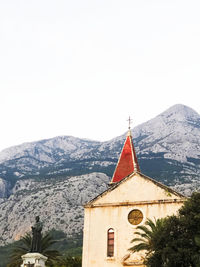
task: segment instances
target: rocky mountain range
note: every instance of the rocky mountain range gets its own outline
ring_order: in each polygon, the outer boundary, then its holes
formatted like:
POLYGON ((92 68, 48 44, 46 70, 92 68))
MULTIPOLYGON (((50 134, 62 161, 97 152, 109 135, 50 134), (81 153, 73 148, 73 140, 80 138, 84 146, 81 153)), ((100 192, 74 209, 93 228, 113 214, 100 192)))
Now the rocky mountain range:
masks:
POLYGON ((17 240, 27 232, 31 232, 31 225, 33 225, 35 221, 35 217, 39 214, 43 225, 43 230, 46 231, 54 229, 63 231, 69 236, 80 234, 83 226, 83 205, 101 192, 106 190, 109 179, 107 175, 99 173, 90 174, 78 176, 68 177, 68 179, 61 179, 61 178, 38 181, 34 179, 25 179, 17 181, 13 189, 13 192, 8 199, 2 198, 0 200, 0 245, 8 243, 17 240))
MULTIPOLYGON (((0 154, 0 211, 0 241, 2 245, 15 239, 28 230, 36 214, 42 214, 42 220, 47 221, 46 229, 54 228, 62 230, 70 235, 81 231, 83 222, 83 204, 106 189, 115 167, 125 139, 126 133, 107 142, 101 142, 77 138, 70 136, 61 136, 50 139, 20 145, 3 150, 0 154)), ((200 115, 189 107, 180 104, 171 107, 156 117, 132 129, 133 140, 141 170, 141 172, 187 195, 200 187, 200 115)))

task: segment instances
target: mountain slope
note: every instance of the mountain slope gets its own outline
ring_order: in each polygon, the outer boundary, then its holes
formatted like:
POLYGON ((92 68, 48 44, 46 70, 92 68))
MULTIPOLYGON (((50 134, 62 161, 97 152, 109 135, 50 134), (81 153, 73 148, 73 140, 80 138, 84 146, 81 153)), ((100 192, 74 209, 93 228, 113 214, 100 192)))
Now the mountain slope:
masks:
MULTIPOLYGON (((196 187, 199 179, 200 169, 200 115, 190 108, 180 104, 172 107, 156 117, 138 126, 133 129, 133 140, 137 154, 141 170, 145 174, 155 178, 160 181, 168 185, 187 184, 194 180, 192 188, 196 187)), ((19 146, 8 148, 0 153, 0 177, 12 188, 17 180, 24 178, 39 178, 66 177, 72 175, 79 175, 94 172, 102 172, 111 177, 125 139, 125 134, 106 142, 101 142, 86 140, 68 136, 62 136, 30 143, 26 143, 19 146)), ((0 188, 0 196, 5 196, 9 195, 9 189, 4 190, 4 194, 0 188)))
POLYGON ((175 105, 155 118, 139 126, 134 129, 134 136, 137 138, 142 136, 142 141, 138 142, 139 148, 140 153, 148 152, 155 153, 161 152, 165 153, 165 158, 169 158, 182 162, 186 163, 188 161, 188 157, 199 159, 200 163, 200 143, 199 139, 200 129, 200 116, 192 109, 182 105, 175 105))
POLYGON ((155 118, 139 126, 134 129, 134 136, 137 141, 137 149, 139 150, 139 154, 138 154, 143 171, 149 175, 156 178, 167 185, 175 186, 183 192, 183 187, 179 187, 178 185, 185 184, 187 189, 190 191, 200 186, 200 180, 199 182, 200 172, 200 116, 192 109, 182 105, 175 105, 155 118))
POLYGON ((1 212, 0 217, 0 245, 4 244, 13 240, 17 240, 26 232, 31 231, 31 227, 34 223, 36 215, 39 215, 44 224, 44 231, 55 229, 64 231, 69 236, 81 233, 83 225, 83 205, 101 192, 107 189, 107 185, 109 181, 109 177, 104 174, 98 173, 89 174, 80 176, 68 177, 68 179, 51 179, 40 181, 30 179, 18 181, 13 189, 13 194, 7 199, 0 199, 0 208, 1 212))
MULTIPOLYGON (((68 136, 62 136, 9 148, 0 153, 0 245, 18 238, 22 234, 29 230, 34 221, 34 217, 39 214, 44 222, 45 230, 53 228, 63 230, 69 235, 73 235, 82 231, 83 221, 83 204, 106 189, 121 151, 125 138, 125 134, 106 142, 101 142, 86 140, 68 136)), ((175 188, 177 190, 188 195, 194 190, 200 187, 200 139, 200 116, 190 108, 182 105, 175 105, 153 119, 134 128, 133 133, 133 140, 141 170, 145 174, 175 188)))

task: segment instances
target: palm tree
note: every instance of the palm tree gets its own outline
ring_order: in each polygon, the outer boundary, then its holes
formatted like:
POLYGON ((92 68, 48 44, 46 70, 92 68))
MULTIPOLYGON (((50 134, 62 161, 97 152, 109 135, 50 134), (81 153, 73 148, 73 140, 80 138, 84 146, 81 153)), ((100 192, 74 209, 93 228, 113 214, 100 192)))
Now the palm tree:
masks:
POLYGON ((134 246, 129 249, 130 251, 135 252, 146 250, 146 257, 150 256, 155 251, 158 239, 159 239, 159 234, 164 224, 165 219, 164 218, 155 220, 155 222, 150 219, 147 219, 146 223, 145 221, 145 225, 140 225, 136 227, 137 231, 134 233, 140 237, 133 238, 131 242, 132 243, 136 243, 134 246))
MULTIPOLYGON (((32 237, 31 234, 28 233, 20 239, 14 246, 12 252, 10 262, 7 266, 10 267, 19 267, 22 262, 21 256, 29 252, 30 252, 31 246, 32 237)), ((53 261, 58 259, 57 258, 60 256, 60 253, 56 250, 51 249, 51 246, 57 242, 51 238, 53 237, 49 234, 51 233, 44 233, 46 234, 42 235, 41 246, 41 254, 49 258, 48 259, 46 263, 48 267, 49 266, 53 265, 53 261)))
POLYGON ((60 259, 59 266, 64 267, 81 267, 81 263, 82 261, 80 257, 78 257, 64 256, 60 259))

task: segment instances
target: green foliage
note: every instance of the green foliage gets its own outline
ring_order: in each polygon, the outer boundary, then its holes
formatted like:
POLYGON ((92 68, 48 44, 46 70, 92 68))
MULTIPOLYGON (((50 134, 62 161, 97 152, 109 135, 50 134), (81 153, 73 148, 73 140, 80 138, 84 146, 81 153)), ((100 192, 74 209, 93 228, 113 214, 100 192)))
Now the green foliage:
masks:
POLYGON ((146 225, 136 227, 140 230, 135 233, 140 237, 134 238, 132 242, 141 242, 135 245, 130 249, 133 251, 138 251, 143 249, 147 249, 146 259, 146 263, 148 267, 200 267, 200 193, 193 193, 190 199, 188 199, 180 210, 178 216, 170 216, 162 220, 163 221, 157 220, 154 224, 151 220, 147 220, 146 225))
POLYGON ((82 261, 80 257, 73 257, 67 256, 63 256, 62 258, 61 256, 59 263, 52 267, 81 267, 81 265, 82 261))
MULTIPOLYGON (((29 252, 31 248, 32 237, 28 232, 26 235, 21 238, 19 242, 15 243, 15 244, 13 247, 10 259, 10 261, 7 266, 10 267, 19 267, 22 262, 21 256, 29 252)), ((53 266, 54 259, 55 260, 57 260, 60 255, 60 254, 58 251, 51 248, 53 244, 57 243, 56 242, 52 237, 50 233, 46 233, 42 235, 41 246, 41 254, 42 254, 48 258, 47 263, 46 261, 47 266, 53 266)))
MULTIPOLYGON (((52 229, 52 230, 48 232, 51 237, 56 243, 51 244, 51 250, 55 250, 59 251, 61 255, 65 255, 64 258, 72 258, 79 259, 79 262, 80 261, 82 253, 82 235, 75 235, 71 237, 67 237, 65 233, 59 230, 52 229)), ((12 257, 10 256, 14 253, 13 252, 16 247, 22 246, 22 244, 21 240, 12 243, 8 245, 0 247, 0 267, 4 267, 8 266, 8 259, 12 257)), ((50 265, 50 266, 55 267, 58 262, 59 264, 59 260, 62 259, 62 256, 55 261, 52 261, 50 265)), ((27 246, 25 246, 23 253, 24 255, 27 251, 27 246)), ((61 267, 61 265, 58 266, 61 267)))
POLYGON ((20 266, 20 265, 22 262, 21 256, 25 254, 29 251, 30 251, 31 245, 31 236, 30 234, 26 234, 25 236, 21 238, 19 242, 13 247, 10 261, 8 265, 8 267, 15 267, 20 266))
POLYGON ((131 250, 132 252, 144 250, 147 250, 147 256, 150 257, 154 252, 157 246, 163 226, 165 222, 165 219, 155 219, 155 221, 154 223, 151 219, 147 219, 147 220, 144 225, 137 226, 137 230, 135 233, 135 235, 140 236, 135 238, 130 242, 135 243, 137 243, 132 247, 128 250, 131 250))
POLYGON ((179 267, 187 267, 191 266, 191 260, 190 256, 193 251, 190 249, 186 235, 186 230, 179 217, 173 216, 169 216, 166 220, 160 232, 160 236, 156 246, 154 252, 151 257, 147 257, 147 265, 152 267, 158 265, 158 266, 179 267))
POLYGON ((78 257, 82 255, 82 238, 83 240, 82 234, 77 234, 70 237, 66 237, 68 236, 63 232, 59 230, 52 229, 50 232, 54 240, 58 241, 57 242, 56 244, 52 246, 52 248, 56 248, 62 255, 65 255, 74 257, 78 257))
POLYGON ((0 267, 5 267, 8 262, 8 258, 11 250, 13 246, 13 244, 8 244, 10 245, 2 246, 0 248, 0 267))

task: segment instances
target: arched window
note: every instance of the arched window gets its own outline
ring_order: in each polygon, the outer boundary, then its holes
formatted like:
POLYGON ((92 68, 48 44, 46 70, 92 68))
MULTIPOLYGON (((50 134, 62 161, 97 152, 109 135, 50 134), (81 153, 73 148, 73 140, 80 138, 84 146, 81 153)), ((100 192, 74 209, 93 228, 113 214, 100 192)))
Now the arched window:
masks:
POLYGON ((109 257, 113 257, 114 255, 114 229, 110 228, 107 233, 107 256, 109 257))

